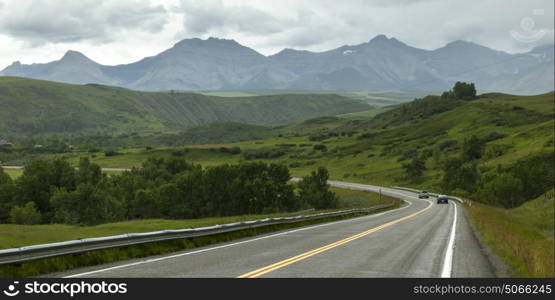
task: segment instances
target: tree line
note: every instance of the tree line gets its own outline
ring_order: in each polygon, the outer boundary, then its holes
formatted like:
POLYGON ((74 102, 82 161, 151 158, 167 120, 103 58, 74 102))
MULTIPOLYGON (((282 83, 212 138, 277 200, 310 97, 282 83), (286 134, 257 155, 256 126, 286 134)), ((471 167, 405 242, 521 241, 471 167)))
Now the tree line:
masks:
POLYGON ((91 225, 132 219, 161 218, 180 219, 283 212, 287 212, 310 208, 323 209, 337 207, 338 197, 328 189, 327 181, 329 174, 325 168, 320 168, 304 178, 297 186, 289 182, 291 177, 288 168, 283 165, 251 162, 234 165, 227 164, 206 168, 188 162, 181 158, 149 158, 140 167, 115 175, 103 174, 100 167, 84 157, 76 168, 61 158, 51 161, 37 160, 26 166, 21 176, 13 181, 0 167, 0 223, 36 224, 57 223, 91 225))
POLYGON ((504 166, 500 165, 488 170, 481 170, 478 166, 479 161, 483 158, 485 141, 473 135, 465 140, 458 156, 447 158, 442 164, 443 175, 441 183, 442 191, 451 192, 465 196, 487 204, 511 208, 519 206, 525 202, 536 198, 552 188, 555 181, 554 171, 555 159, 552 152, 535 152, 509 165, 504 166))

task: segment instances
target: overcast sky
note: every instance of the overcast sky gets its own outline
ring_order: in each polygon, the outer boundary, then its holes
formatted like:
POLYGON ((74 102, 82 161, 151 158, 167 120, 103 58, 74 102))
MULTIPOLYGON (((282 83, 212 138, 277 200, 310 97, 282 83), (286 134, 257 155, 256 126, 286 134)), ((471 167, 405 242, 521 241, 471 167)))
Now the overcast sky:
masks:
POLYGON ((305 49, 315 51, 327 50, 347 44, 351 45, 366 42, 376 35, 381 34, 396 38, 412 46, 427 49, 435 49, 453 40, 462 39, 511 53, 524 52, 540 44, 554 43, 554 0, 548 0, 300 0, 258 1, 240 0, 48 0, 0 0, 0 70, 18 59, 23 63, 41 63, 59 59, 69 49, 80 51, 97 62, 110 65, 134 62, 146 56, 152 56, 172 46, 179 40, 195 37, 206 38, 211 36, 235 40, 266 55, 273 54, 285 48, 305 49))

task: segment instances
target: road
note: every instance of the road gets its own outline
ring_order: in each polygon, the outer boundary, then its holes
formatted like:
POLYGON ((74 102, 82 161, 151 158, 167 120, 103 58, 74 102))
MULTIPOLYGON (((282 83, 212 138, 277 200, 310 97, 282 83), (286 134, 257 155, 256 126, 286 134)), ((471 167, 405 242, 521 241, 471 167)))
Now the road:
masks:
POLYGON ((63 277, 263 277, 494 277, 491 265, 473 235, 463 208, 452 200, 449 204, 436 204, 433 199, 418 199, 415 193, 367 185, 339 182, 329 182, 334 186, 372 191, 376 191, 405 200, 407 204, 400 208, 377 214, 279 232, 158 256, 77 269, 52 275, 63 277))

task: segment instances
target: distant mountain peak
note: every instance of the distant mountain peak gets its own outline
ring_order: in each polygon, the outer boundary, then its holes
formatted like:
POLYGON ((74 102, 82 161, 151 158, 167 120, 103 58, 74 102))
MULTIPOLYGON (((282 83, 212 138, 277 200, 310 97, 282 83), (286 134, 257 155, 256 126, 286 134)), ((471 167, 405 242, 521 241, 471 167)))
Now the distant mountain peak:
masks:
POLYGON ((313 52, 305 50, 299 50, 291 48, 285 48, 283 49, 277 53, 270 56, 283 56, 296 55, 309 54, 313 54, 313 52))
POLYGON ((471 46, 476 47, 476 46, 480 47, 484 47, 473 42, 464 40, 456 40, 446 44, 445 47, 467 47, 471 46))
POLYGON ((386 35, 382 34, 378 34, 380 35, 377 35, 369 41, 372 42, 387 41, 389 40, 386 35))
POLYGON ((175 46, 179 47, 182 46, 186 46, 207 45, 240 45, 238 42, 233 39, 226 39, 214 37, 210 37, 204 40, 199 38, 184 39, 176 43, 175 46))
POLYGON ((90 59, 82 53, 78 51, 72 50, 68 50, 60 60, 61 61, 93 61, 90 59))
POLYGON ((64 57, 87 57, 84 54, 78 51, 74 50, 69 50, 65 53, 64 57))
POLYGON ((9 72, 13 70, 15 70, 21 67, 22 65, 20 61, 14 61, 13 63, 1 70, 0 71, 0 75, 4 75, 4 72, 8 71, 9 72))
POLYGON ((374 45, 385 44, 389 45, 400 46, 405 46, 407 45, 393 37, 389 38, 385 35, 383 34, 379 34, 373 38, 367 43, 365 44, 374 45))

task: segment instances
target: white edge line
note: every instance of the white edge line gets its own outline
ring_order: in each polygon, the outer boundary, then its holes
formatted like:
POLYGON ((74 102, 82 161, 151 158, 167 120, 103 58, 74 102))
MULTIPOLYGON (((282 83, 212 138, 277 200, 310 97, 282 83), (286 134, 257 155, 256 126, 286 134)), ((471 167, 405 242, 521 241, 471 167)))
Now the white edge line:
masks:
MULTIPOLYGON (((86 272, 70 275, 61 278, 72 278, 84 276, 128 267, 149 263, 160 261, 173 258, 195 254, 220 249, 251 242, 292 233, 300 231, 307 230, 330 225, 335 224, 352 221, 359 219, 357 218, 350 219, 326 223, 292 230, 243 241, 214 247, 210 248, 204 249, 157 258, 153 259, 149 259, 132 263, 86 272)), ((409 204, 408 205, 395 209, 386 211, 381 213, 369 215, 366 217, 372 217, 372 218, 393 212, 396 212, 409 207, 412 206, 412 203, 405 200, 402 200, 409 204)), ((402 196, 415 198, 417 197, 406 195, 402 196)))
POLYGON ((445 254, 443 266, 441 274, 441 278, 450 278, 452 275, 452 268, 454 249, 454 244, 456 231, 457 217, 457 204, 453 203, 454 209, 454 216, 451 230, 447 247, 445 254))

